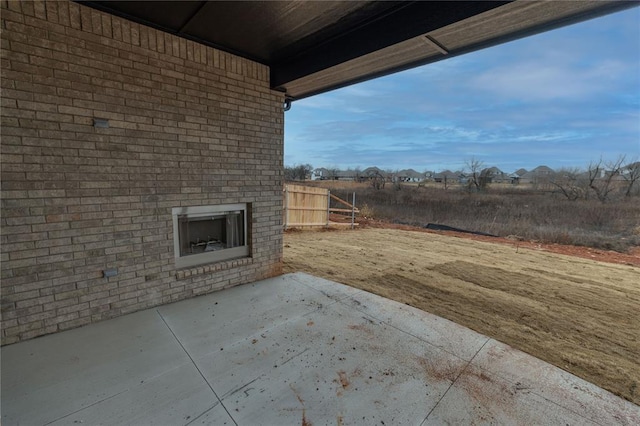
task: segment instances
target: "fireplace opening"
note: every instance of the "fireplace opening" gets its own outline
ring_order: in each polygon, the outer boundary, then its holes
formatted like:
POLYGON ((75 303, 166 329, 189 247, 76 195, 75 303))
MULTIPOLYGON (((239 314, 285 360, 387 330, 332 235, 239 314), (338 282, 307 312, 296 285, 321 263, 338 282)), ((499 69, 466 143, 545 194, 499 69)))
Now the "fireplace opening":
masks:
POLYGON ((181 268, 216 262, 249 256, 249 248, 247 242, 247 204, 230 204, 224 205, 183 207, 173 209, 174 241, 174 248, 176 267, 181 268))

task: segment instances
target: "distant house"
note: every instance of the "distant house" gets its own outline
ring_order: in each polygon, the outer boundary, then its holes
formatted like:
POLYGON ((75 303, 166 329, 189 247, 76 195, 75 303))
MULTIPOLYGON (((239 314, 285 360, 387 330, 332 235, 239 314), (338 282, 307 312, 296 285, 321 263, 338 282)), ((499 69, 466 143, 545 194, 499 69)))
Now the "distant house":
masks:
POLYGON ((360 172, 358 172, 354 170, 347 170, 345 171, 339 170, 335 172, 335 175, 334 179, 337 180, 350 181, 354 181, 358 179, 360 172))
POLYGON ((324 180, 328 179, 329 173, 328 169, 324 168, 318 168, 312 171, 312 180, 324 180))
POLYGON ((628 173, 635 170, 640 170, 640 161, 632 163, 631 163, 624 166, 622 168, 623 173, 628 173))
POLYGON ((525 170, 527 169, 521 168, 519 169, 512 174, 519 176, 517 177, 520 177, 527 173, 529 171, 525 170))
POLYGON ((413 169, 406 169, 400 171, 395 174, 396 180, 403 182, 419 182, 425 179, 425 175, 416 171, 413 169))
POLYGON ((508 176, 509 180, 511 184, 518 184, 522 182, 522 176, 523 176, 529 172, 525 168, 520 168, 513 173, 508 176))
POLYGON ((358 181, 360 182, 369 180, 380 179, 387 181, 391 180, 392 176, 377 167, 370 167, 364 170, 354 169, 341 170, 335 169, 328 169, 323 167, 313 170, 312 177, 313 180, 329 180, 352 181, 358 181))
POLYGON ((547 184, 550 180, 552 176, 555 172, 547 166, 541 165, 528 172, 527 172, 520 176, 519 183, 537 184, 547 184))
POLYGON ((508 177, 509 183, 514 184, 519 184, 521 176, 516 173, 518 172, 508 175, 508 177))
POLYGON ((536 174, 538 176, 549 176, 553 174, 554 170, 545 165, 541 165, 533 169, 532 172, 536 174))
POLYGON ((611 177, 611 181, 615 182, 618 181, 624 181, 626 180, 626 176, 628 176, 628 172, 627 170, 626 174, 624 169, 619 169, 621 170, 605 170, 603 178, 607 178, 611 177))
POLYGON ((313 171, 312 180, 339 180, 341 176, 344 181, 346 176, 343 172, 336 169, 318 168, 313 171))
POLYGON ((362 171, 362 176, 369 180, 380 179, 386 180, 390 180, 392 176, 389 176, 389 174, 382 170, 377 167, 368 167, 362 171))
POLYGON ((461 176, 461 173, 459 173, 453 172, 449 170, 445 170, 445 171, 439 173, 433 174, 433 178, 435 182, 440 183, 447 181, 448 182, 457 182, 460 178, 465 176, 461 176))
POLYGON ((519 182, 525 184, 529 184, 533 183, 536 179, 536 174, 532 171, 530 171, 525 173, 519 177, 519 182))
POLYGON ((484 169, 481 172, 481 177, 486 180, 486 183, 501 183, 510 182, 509 176, 498 168, 496 166, 484 169))
POLYGON ((637 176, 640 172, 640 161, 638 162, 631 163, 626 165, 621 168, 620 173, 621 177, 625 180, 630 179, 634 176, 637 176))

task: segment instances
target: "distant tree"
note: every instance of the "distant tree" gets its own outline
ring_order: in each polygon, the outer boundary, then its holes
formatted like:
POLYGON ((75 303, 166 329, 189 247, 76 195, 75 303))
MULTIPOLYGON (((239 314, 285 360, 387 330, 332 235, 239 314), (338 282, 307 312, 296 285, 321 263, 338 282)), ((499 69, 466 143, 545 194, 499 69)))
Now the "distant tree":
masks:
POLYGON ((578 168, 564 168, 557 171, 550 177, 549 182, 562 194, 569 200, 573 201, 584 197, 588 189, 588 185, 584 177, 584 173, 578 168))
POLYGON ((306 180, 311 178, 311 172, 313 172, 313 167, 312 165, 307 163, 308 164, 302 164, 298 166, 298 177, 302 180, 306 180))
POLYGON ((357 174, 355 170, 356 169, 348 168, 345 172, 345 173, 344 177, 347 179, 352 179, 355 181, 357 181, 357 174))
POLYGON ((488 186, 490 179, 488 169, 484 168, 483 162, 475 158, 471 158, 471 159, 465 162, 466 166, 467 188, 470 191, 480 192, 485 190, 488 186))
POLYGON ((285 180, 291 181, 296 180, 304 181, 309 177, 313 169, 313 167, 309 164, 298 164, 300 165, 289 166, 285 166, 284 170, 284 174, 285 180))
POLYGON ((602 158, 596 162, 591 162, 587 168, 588 176, 589 188, 591 188, 600 202, 605 203, 609 197, 611 193, 615 188, 613 184, 614 178, 620 175, 621 168, 625 161, 625 155, 620 155, 616 161, 604 163, 602 158))
POLYGON ((433 180, 433 178, 434 172, 427 170, 426 169, 423 173, 423 178, 420 182, 419 180, 418 186, 419 188, 425 186, 426 186, 427 183, 433 180))
POLYGON ((386 181, 386 179, 382 172, 378 170, 370 170, 368 173, 368 178, 370 182, 372 187, 377 190, 384 189, 386 181))
POLYGON ((284 169, 284 177, 286 181, 290 181, 295 180, 294 177, 294 168, 291 166, 285 166, 284 169))
POLYGON ((338 178, 339 169, 335 166, 330 166, 332 167, 327 167, 327 179, 332 180, 337 180, 338 178))
POLYGON ((385 169, 384 172, 385 177, 388 182, 393 182, 395 179, 395 172, 391 169, 385 169))
POLYGON ((634 186, 636 182, 640 181, 640 161, 633 161, 621 168, 621 173, 626 183, 625 197, 631 197, 634 186))
POLYGON ((362 182, 364 179, 362 171, 360 167, 355 167, 354 172, 354 180, 357 182, 362 182))
POLYGON ((402 178, 400 175, 399 171, 401 170, 397 169, 393 171, 389 170, 387 172, 387 176, 391 177, 392 186, 394 190, 401 190, 402 188, 402 178))

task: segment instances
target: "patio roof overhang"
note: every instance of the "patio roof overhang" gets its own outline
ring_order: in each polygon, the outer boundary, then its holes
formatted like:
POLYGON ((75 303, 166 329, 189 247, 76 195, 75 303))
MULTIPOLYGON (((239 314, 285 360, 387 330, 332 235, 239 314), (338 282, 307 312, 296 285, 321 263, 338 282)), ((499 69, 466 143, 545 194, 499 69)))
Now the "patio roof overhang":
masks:
POLYGON ((359 82, 455 56, 636 6, 637 1, 413 1, 369 1, 80 1, 80 3, 265 64, 271 68, 271 88, 284 92, 289 99, 296 100, 359 82))

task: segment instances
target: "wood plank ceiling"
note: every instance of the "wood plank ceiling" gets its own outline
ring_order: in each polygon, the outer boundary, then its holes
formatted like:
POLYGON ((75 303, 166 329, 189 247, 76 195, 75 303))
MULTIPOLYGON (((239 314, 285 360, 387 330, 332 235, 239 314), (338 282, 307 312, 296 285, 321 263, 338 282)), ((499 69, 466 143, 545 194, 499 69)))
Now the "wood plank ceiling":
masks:
POLYGON ((639 5, 639 1, 540 1, 519 0, 511 1, 79 1, 83 4, 254 60, 270 67, 272 88, 283 91, 292 101, 369 79, 433 62, 639 5))

